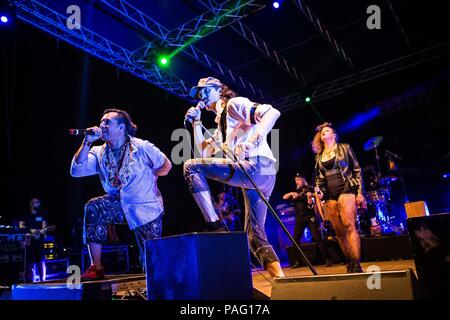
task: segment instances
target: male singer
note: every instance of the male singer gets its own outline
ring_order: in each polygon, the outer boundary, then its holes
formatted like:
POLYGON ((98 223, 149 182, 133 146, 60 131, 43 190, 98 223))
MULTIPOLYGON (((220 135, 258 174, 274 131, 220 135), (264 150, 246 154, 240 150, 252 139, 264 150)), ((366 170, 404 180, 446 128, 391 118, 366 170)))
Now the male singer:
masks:
POLYGON ((91 265, 82 275, 82 280, 86 281, 104 279, 104 270, 101 263, 101 251, 102 245, 107 239, 108 224, 119 224, 127 222, 131 230, 134 230, 141 255, 141 263, 144 264, 144 241, 150 239, 161 237, 162 231, 162 216, 164 212, 162 197, 157 186, 157 176, 167 175, 171 168, 171 162, 158 148, 148 141, 134 137, 137 127, 127 112, 117 109, 106 109, 103 114, 99 127, 88 128, 84 141, 72 160, 70 172, 73 177, 80 177, 98 174, 106 195, 94 198, 88 201, 85 206, 84 229, 83 240, 88 246, 91 259, 91 265), (102 145, 92 147, 92 143, 100 138, 106 143, 102 145))
POLYGON ((191 108, 187 111, 186 118, 192 121, 195 144, 202 158, 192 159, 185 162, 184 167, 184 173, 185 179, 194 198, 200 208, 211 231, 221 230, 219 219, 214 207, 210 190, 206 179, 212 179, 230 185, 242 188, 245 204, 245 230, 248 234, 249 246, 253 253, 272 277, 284 277, 277 255, 268 241, 264 228, 267 211, 266 205, 260 198, 257 192, 239 165, 229 158, 218 158, 215 154, 221 151, 212 139, 204 140, 200 118, 202 108, 217 113, 216 122, 218 126, 214 133, 214 138, 227 150, 234 153, 240 160, 243 166, 268 201, 274 186, 276 177, 275 158, 267 142, 266 137, 281 113, 270 105, 255 103, 244 97, 236 97, 235 93, 217 79, 209 77, 198 80, 198 85, 192 88, 190 92, 191 96, 201 100, 197 106, 191 108))

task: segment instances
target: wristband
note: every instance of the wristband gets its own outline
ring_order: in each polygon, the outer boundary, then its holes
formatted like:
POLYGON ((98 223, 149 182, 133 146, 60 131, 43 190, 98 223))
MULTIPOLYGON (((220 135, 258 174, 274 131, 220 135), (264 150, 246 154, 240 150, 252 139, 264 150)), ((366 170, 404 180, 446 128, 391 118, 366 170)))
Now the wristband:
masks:
POLYGON ((92 146, 92 142, 85 140, 83 142, 83 146, 86 146, 91 147, 92 146))

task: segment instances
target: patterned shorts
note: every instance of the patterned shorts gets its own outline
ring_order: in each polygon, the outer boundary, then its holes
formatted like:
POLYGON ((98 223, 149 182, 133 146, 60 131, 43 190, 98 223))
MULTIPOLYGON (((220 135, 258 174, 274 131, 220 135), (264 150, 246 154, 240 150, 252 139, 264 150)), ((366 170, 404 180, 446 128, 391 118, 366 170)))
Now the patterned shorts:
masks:
MULTIPOLYGON (((90 200, 86 203, 85 208, 83 242, 86 244, 93 242, 103 244, 107 242, 108 232, 108 225, 113 224, 126 224, 126 219, 118 197, 107 194, 103 196, 97 197, 90 200)), ((136 228, 134 230, 140 249, 142 249, 145 240, 160 238, 162 234, 162 214, 154 220, 146 224, 136 228)))

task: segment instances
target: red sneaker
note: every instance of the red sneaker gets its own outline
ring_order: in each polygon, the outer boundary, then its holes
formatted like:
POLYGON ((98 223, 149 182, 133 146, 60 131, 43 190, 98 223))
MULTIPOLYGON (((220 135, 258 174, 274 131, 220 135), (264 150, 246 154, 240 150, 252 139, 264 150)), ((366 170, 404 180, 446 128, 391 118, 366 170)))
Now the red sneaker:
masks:
POLYGON ((105 278, 104 269, 96 269, 98 268, 94 265, 91 265, 81 276, 81 281, 88 281, 101 280, 105 278))

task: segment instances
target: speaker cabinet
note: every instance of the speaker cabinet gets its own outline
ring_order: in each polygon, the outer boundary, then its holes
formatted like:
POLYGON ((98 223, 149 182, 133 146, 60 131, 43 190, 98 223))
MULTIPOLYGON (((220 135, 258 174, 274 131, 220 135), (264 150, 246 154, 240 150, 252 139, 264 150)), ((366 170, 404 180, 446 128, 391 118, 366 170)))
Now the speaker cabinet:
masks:
POLYGON ((149 300, 222 300, 226 299, 247 300, 252 299, 253 293, 251 273, 247 236, 245 232, 225 232, 223 233, 194 233, 167 237, 146 241, 146 248, 147 295, 149 300))
POLYGON ((0 234, 0 286, 4 285, 9 286, 22 280, 21 274, 23 275, 25 268, 25 262, 26 258, 25 247, 26 238, 25 234, 0 234))
POLYGON ((450 213, 444 213, 442 214, 434 214, 429 216, 410 218, 407 220, 410 239, 418 277, 421 284, 424 289, 426 298, 437 299, 450 299, 450 213))
POLYGON ((333 275, 325 275, 301 277, 296 277, 276 278, 272 288, 271 300, 413 300, 417 294, 416 278, 412 270, 408 269, 400 271, 388 271, 376 273, 343 274, 333 275))
POLYGON ((362 261, 373 261, 377 260, 382 261, 386 261, 394 259, 412 259, 413 255, 408 235, 397 235, 393 236, 383 236, 377 237, 361 238, 361 249, 362 261))

